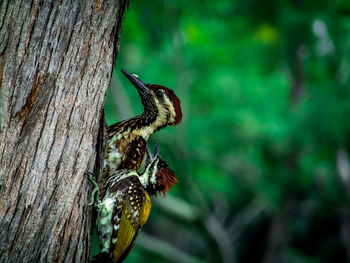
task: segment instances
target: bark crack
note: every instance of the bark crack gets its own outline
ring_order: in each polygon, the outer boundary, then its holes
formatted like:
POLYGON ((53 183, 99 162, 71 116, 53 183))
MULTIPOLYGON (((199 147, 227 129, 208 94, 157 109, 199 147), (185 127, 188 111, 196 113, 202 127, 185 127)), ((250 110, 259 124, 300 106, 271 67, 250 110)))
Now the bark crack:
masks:
POLYGON ((14 237, 13 241, 11 245, 10 251, 12 251, 14 250, 20 236, 20 234, 22 230, 25 223, 26 221, 27 223, 27 217, 29 213, 30 207, 28 207, 23 210, 20 216, 20 219, 19 226, 16 231, 14 237))
POLYGON ((30 91, 29 96, 28 96, 25 104, 22 108, 21 112, 20 113, 20 122, 23 123, 24 123, 28 116, 34 103, 41 88, 43 83, 43 75, 39 73, 38 72, 38 77, 37 77, 35 82, 30 91))
MULTIPOLYGON (((8 11, 8 1, 4 0, 6 1, 1 2, 5 4, 5 8, 1 7, 0 7, 0 18, 1 16, 0 24, 0 28, 1 30, 3 26, 5 21, 6 15, 8 11), (3 9, 4 11, 5 12, 1 12, 3 9)), ((10 15, 11 17, 11 14, 10 15)))

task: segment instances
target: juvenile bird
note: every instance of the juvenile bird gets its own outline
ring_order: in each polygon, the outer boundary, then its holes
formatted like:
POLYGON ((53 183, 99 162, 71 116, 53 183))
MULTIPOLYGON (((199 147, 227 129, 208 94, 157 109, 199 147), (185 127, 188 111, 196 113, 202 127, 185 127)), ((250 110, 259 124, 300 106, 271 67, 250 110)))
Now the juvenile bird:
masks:
MULTIPOLYGON (((99 255, 97 255, 93 262, 121 262, 126 258, 133 246, 138 233, 147 220, 151 209, 151 204, 150 195, 156 195, 161 192, 165 197, 165 192, 170 190, 173 185, 177 182, 176 176, 159 154, 159 149, 157 144, 154 159, 151 155, 148 150, 144 172, 140 174, 133 170, 124 169, 116 171, 109 179, 105 187, 105 192, 102 200, 95 201, 95 206, 97 209, 97 218, 96 223, 100 246, 102 251, 99 255)), ((93 194, 100 189, 92 177, 88 178, 94 183, 95 187, 93 194)))
POLYGON ((106 156, 101 180, 100 189, 103 189, 107 181, 116 170, 121 169, 139 170, 143 161, 146 150, 146 143, 150 135, 164 127, 171 125, 175 126, 181 122, 182 118, 181 102, 172 90, 163 86, 151 84, 147 84, 140 80, 137 76, 122 70, 125 75, 136 88, 140 96, 145 111, 141 115, 117 123, 107 128, 108 138, 108 143, 106 156))

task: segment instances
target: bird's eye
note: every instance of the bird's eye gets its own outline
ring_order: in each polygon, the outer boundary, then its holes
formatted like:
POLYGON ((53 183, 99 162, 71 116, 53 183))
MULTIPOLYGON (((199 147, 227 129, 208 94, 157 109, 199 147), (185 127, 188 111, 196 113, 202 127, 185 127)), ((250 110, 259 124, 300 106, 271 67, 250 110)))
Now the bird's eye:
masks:
POLYGON ((163 95, 162 91, 156 91, 156 96, 159 98, 161 98, 163 95))

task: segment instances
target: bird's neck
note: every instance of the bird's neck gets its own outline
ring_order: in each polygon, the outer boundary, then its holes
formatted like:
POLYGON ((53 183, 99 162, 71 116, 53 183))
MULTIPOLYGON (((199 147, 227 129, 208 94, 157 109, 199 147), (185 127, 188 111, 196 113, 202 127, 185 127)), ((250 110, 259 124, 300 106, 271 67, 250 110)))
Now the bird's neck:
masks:
MULTIPOLYGON (((145 189, 152 189, 152 186, 150 185, 154 185, 156 184, 157 176, 156 178, 157 169, 158 159, 154 159, 145 169, 145 171, 139 175, 139 178, 140 182, 145 189)), ((153 194, 152 192, 149 194, 153 194)))
POLYGON ((167 118, 159 114, 150 112, 145 112, 140 115, 125 121, 124 127, 128 127, 128 129, 130 128, 131 133, 135 136, 141 136, 147 141, 150 135, 151 135, 155 132, 164 127, 167 126, 167 118))

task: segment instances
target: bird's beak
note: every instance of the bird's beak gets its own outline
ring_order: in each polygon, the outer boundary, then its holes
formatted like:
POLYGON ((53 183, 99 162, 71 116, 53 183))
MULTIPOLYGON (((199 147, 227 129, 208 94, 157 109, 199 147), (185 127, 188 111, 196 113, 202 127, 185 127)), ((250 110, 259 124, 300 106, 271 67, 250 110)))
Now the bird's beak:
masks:
POLYGON ((144 82, 139 79, 136 75, 132 74, 129 73, 123 70, 122 71, 122 72, 136 88, 138 91, 141 97, 145 97, 149 95, 150 93, 148 88, 144 82))

